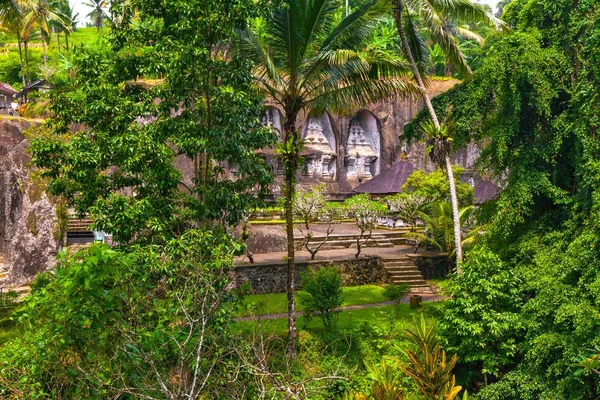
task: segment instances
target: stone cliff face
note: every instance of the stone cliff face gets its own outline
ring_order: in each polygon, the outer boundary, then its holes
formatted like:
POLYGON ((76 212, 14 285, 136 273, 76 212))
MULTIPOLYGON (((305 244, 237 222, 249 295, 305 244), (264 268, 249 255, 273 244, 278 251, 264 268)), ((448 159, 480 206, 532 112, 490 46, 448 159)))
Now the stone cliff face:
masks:
POLYGON ((30 159, 27 153, 28 142, 23 133, 31 126, 25 119, 0 117, 0 287, 18 286, 30 282, 36 274, 51 267, 59 249, 59 245, 54 233, 57 220, 53 201, 44 191, 45 186, 36 173, 29 165, 30 159))

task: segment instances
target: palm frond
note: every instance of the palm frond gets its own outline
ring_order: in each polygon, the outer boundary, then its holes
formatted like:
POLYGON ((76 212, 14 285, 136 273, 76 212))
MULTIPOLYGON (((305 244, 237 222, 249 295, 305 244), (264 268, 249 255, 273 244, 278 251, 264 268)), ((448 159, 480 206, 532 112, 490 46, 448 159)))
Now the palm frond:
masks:
POLYGON ((509 30, 508 24, 497 18, 482 5, 469 0, 419 0, 428 3, 430 7, 436 10, 445 16, 450 20, 465 23, 472 23, 481 22, 493 26, 499 30, 509 30))
POLYGON ((364 3, 356 10, 342 20, 332 31, 322 43, 322 50, 330 50, 336 48, 351 48, 356 49, 368 41, 372 31, 378 22, 386 16, 389 11, 389 3, 385 0, 369 0, 364 3))
POLYGON ((4 24, 8 22, 18 22, 21 15, 21 11, 18 6, 15 0, 0 0, 0 23, 4 24))
POLYGON ((408 77, 395 77, 397 78, 374 79, 358 79, 354 82, 342 82, 338 88, 322 92, 318 95, 310 100, 308 104, 312 114, 318 114, 327 109, 335 113, 342 115, 347 115, 359 108, 396 95, 405 96, 411 94, 420 93, 418 88, 412 79, 408 77))
POLYGON ((403 18, 402 24, 409 44, 410 50, 415 61, 418 69, 423 79, 426 80, 427 74, 425 73, 430 67, 430 63, 429 50, 425 43, 419 34, 419 30, 417 16, 408 6, 404 11, 402 16, 403 18))
POLYGON ((485 44, 485 40, 483 37, 464 26, 456 26, 455 29, 459 36, 460 36, 465 39, 475 41, 479 46, 483 46, 485 44))
POLYGON ((284 82, 277 69, 270 55, 265 50, 266 47, 260 42, 254 33, 247 29, 242 31, 238 31, 237 40, 237 50, 251 58, 260 66, 256 69, 255 74, 260 81, 269 82, 269 87, 273 89, 276 88, 280 88, 284 86, 284 82))

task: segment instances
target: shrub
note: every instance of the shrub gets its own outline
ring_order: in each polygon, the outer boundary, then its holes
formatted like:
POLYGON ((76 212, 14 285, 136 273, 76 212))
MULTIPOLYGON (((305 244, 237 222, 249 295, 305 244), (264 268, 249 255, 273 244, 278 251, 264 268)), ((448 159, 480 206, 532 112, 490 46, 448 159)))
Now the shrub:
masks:
POLYGON ((308 321, 314 316, 319 316, 322 320, 326 328, 333 328, 336 322, 337 308, 341 306, 343 301, 342 284, 342 277, 338 270, 332 267, 326 267, 315 271, 309 270, 301 275, 301 282, 305 293, 299 293, 299 300, 304 309, 305 315, 308 321))
POLYGON ((405 284, 401 284, 399 285, 390 285, 386 286, 383 295, 387 300, 392 301, 397 305, 399 305, 404 297, 409 291, 410 289, 409 285, 405 284))

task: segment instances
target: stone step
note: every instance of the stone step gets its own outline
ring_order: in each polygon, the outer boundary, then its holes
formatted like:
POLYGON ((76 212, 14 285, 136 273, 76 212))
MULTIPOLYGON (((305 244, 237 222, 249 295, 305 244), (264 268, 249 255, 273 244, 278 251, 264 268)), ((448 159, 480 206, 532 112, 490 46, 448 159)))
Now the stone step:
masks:
POLYGON ((385 262, 384 260, 384 264, 385 266, 390 268, 399 267, 414 266, 414 264, 412 260, 406 259, 405 260, 401 260, 390 262, 385 262))
POLYGON ((427 284, 425 280, 421 278, 422 279, 413 279, 409 280, 399 279, 392 279, 391 282, 396 285, 401 284, 407 284, 411 286, 417 286, 421 285, 426 286, 427 284))
POLYGON ((389 272, 391 271, 387 271, 389 276, 395 277, 412 276, 419 276, 423 279, 424 279, 420 271, 416 270, 395 271, 389 272))

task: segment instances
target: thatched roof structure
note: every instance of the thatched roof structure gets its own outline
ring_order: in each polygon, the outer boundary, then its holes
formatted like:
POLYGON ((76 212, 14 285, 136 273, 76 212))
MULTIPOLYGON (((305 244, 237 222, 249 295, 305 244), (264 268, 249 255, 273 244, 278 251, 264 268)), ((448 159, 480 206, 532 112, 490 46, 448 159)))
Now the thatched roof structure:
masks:
POLYGON ((415 169, 414 165, 408 161, 401 161, 380 172, 381 173, 368 181, 357 186, 353 191, 355 193, 366 193, 374 195, 388 195, 400 193, 404 184, 415 169))
POLYGON ((11 97, 15 96, 18 92, 8 84, 2 83, 0 83, 0 94, 5 95, 3 96, 11 97))

